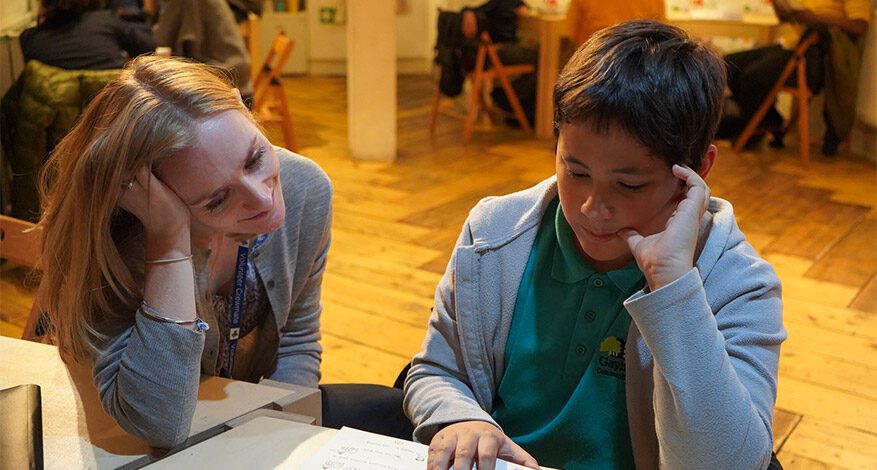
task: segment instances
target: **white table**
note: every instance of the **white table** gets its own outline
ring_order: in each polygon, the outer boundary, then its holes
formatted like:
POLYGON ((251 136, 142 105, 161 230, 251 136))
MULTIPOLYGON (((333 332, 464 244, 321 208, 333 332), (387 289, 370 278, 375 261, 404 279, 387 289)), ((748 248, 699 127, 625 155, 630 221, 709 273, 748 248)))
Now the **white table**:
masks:
MULTIPOLYGON (((160 458, 163 454, 124 432, 103 410, 89 368, 82 365, 66 366, 60 358, 56 347, 7 337, 0 337, 0 389, 28 383, 41 386, 44 455, 45 469, 114 468, 125 465, 140 466, 160 458)), ((257 409, 268 408, 294 412, 319 417, 320 396, 318 390, 288 385, 284 388, 236 381, 206 375, 201 381, 198 400, 187 445, 192 445, 227 429, 223 424, 257 409)))
MULTIPOLYGON (((287 470, 300 470, 305 462, 313 456, 335 436, 336 430, 296 422, 287 415, 269 411, 259 410, 230 424, 232 429, 148 466, 149 470, 172 470, 184 468, 275 468, 287 470)), ((555 470, 548 467, 542 467, 543 470, 555 470)))

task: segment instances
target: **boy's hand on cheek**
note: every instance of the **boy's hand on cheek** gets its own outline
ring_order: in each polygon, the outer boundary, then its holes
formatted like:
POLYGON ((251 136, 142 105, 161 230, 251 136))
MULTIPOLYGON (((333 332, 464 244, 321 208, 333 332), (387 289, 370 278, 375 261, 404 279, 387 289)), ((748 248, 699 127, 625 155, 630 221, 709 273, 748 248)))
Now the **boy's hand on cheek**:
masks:
POLYGON ((453 463, 455 470, 471 470, 473 463, 477 463, 478 470, 494 470, 497 458, 499 458, 535 469, 539 468, 536 460, 496 427, 489 423, 481 421, 465 421, 446 426, 433 437, 429 447, 427 466, 428 470, 447 470, 453 463))
POLYGON ((694 264, 694 256, 700 225, 701 218, 709 203, 710 191, 703 179, 694 170, 674 164, 672 171, 675 176, 685 182, 684 197, 677 205, 675 210, 668 220, 663 231, 645 237, 634 230, 626 229, 619 231, 619 236, 625 239, 648 283, 649 288, 653 291, 676 280, 690 270, 694 264))

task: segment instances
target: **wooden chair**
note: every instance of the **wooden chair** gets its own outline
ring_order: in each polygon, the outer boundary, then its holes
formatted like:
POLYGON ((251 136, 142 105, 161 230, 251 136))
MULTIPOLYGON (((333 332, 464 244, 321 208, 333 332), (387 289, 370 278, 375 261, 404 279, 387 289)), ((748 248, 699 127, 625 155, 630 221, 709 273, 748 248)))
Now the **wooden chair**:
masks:
POLYGON ((810 97, 814 95, 808 86, 806 76, 806 60, 805 56, 809 48, 819 42, 819 34, 815 31, 810 33, 800 41, 793 54, 773 87, 761 104, 759 108, 749 121, 743 131, 734 143, 734 150, 740 153, 774 103, 779 92, 785 92, 790 93, 796 96, 798 105, 797 116, 799 139, 799 151, 801 160, 805 167, 809 165, 810 139, 808 113, 810 97), (787 81, 793 72, 796 72, 797 86, 788 86, 787 81))
POLYGON ((16 264, 33 268, 36 267, 40 251, 39 242, 39 232, 34 231, 35 224, 22 220, 3 215, 0 215, 0 257, 16 264))
POLYGON ((274 40, 266 58, 254 81, 253 110, 257 120, 262 123, 274 123, 279 124, 283 133, 285 145, 289 150, 296 151, 297 145, 294 133, 293 121, 285 95, 281 74, 283 66, 287 62, 295 42, 282 32, 274 40))
MULTIPOLYGON (((0 214, 0 257, 16 264, 32 268, 37 268, 40 249, 40 232, 33 229, 35 225, 30 222, 6 216, 0 214)), ((23 330, 22 339, 44 341, 48 338, 41 338, 37 331, 37 327, 41 320, 36 308, 32 308, 23 330)))
MULTIPOLYGON (((469 74, 472 84, 471 95, 465 120, 463 142, 467 145, 471 139, 479 104, 486 107, 483 96, 485 85, 494 79, 498 79, 513 110, 513 114, 523 130, 528 136, 532 136, 532 129, 520 104, 518 97, 511 85, 509 78, 518 75, 526 74, 535 72, 535 67, 531 64, 524 64, 504 65, 499 58, 496 45, 492 41, 488 33, 484 31, 481 35, 476 57, 475 69, 469 74)), ((438 83, 435 88, 429 125, 431 136, 434 132, 441 99, 441 93, 438 83)))

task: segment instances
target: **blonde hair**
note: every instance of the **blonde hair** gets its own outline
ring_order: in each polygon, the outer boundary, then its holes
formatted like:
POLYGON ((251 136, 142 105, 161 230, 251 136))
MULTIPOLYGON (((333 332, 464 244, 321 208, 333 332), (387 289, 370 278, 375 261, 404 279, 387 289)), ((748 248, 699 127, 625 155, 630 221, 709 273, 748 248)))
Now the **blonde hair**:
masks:
POLYGON ((97 326, 133 315, 142 296, 142 279, 127 266, 118 246, 123 234, 129 234, 141 227, 135 218, 117 207, 124 183, 132 180, 137 170, 147 165, 153 168, 165 159, 182 155, 194 144, 196 123, 224 111, 238 110, 250 116, 227 76, 217 69, 185 60, 144 56, 131 61, 118 78, 107 85, 90 104, 72 130, 54 149, 41 175, 40 187, 42 214, 39 224, 43 229, 42 250, 39 268, 43 270, 37 306, 49 316, 52 337, 63 355, 79 360, 93 357, 99 341, 106 339, 97 326))

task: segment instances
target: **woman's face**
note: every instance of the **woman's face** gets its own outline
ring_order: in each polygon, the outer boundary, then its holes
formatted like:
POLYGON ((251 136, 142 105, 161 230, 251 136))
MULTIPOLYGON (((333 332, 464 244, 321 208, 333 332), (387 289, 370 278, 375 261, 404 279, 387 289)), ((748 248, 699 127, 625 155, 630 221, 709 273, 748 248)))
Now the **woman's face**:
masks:
POLYGON ((174 191, 191 210, 193 236, 225 235, 229 236, 270 233, 282 226, 285 216, 285 206, 279 176, 279 162, 273 147, 250 119, 237 109, 222 112, 203 121, 196 126, 196 141, 194 147, 183 156, 166 160, 157 169, 157 176, 174 191))

